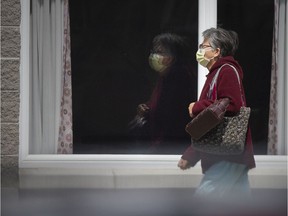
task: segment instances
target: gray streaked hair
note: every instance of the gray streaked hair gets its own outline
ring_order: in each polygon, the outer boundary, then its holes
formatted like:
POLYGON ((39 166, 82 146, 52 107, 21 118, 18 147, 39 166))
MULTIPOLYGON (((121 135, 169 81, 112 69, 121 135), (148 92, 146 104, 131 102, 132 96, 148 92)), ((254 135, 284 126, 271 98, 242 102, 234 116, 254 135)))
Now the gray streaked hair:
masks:
POLYGON ((238 36, 238 34, 234 31, 227 30, 220 28, 212 28, 205 30, 202 34, 202 35, 206 41, 207 39, 214 50, 215 49, 220 48, 220 57, 229 56, 233 56, 238 48, 239 41, 238 36))

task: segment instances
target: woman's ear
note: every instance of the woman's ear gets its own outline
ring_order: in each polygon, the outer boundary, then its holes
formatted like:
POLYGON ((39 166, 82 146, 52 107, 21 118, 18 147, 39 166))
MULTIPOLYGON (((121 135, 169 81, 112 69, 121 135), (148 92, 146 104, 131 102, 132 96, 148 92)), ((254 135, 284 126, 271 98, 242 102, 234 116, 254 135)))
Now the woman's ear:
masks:
POLYGON ((215 49, 215 56, 213 57, 220 57, 221 52, 220 48, 216 48, 218 49, 215 49))

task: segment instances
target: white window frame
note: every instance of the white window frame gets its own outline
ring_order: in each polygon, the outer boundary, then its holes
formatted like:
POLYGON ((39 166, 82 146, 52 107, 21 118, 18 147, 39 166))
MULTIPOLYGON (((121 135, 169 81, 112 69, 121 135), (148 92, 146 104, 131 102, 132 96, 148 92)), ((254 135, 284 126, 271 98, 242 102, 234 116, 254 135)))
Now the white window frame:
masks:
MULTIPOLYGON (((47 154, 29 154, 29 115, 31 114, 29 111, 29 72, 30 68, 29 61, 30 23, 30 0, 21 0, 21 41, 20 86, 20 115, 19 122, 20 132, 19 159, 19 164, 20 172, 26 173, 29 168, 43 169, 48 168, 65 168, 63 169, 71 168, 78 169, 78 175, 85 168, 96 168, 95 174, 104 169, 109 170, 113 173, 123 169, 133 171, 137 170, 138 175, 144 175, 149 170, 150 174, 157 170, 157 175, 163 175, 163 170, 170 170, 173 175, 181 176, 187 174, 178 170, 177 165, 180 155, 135 155, 131 154, 123 155, 103 154, 99 155, 95 154, 75 154, 71 155, 47 154)), ((260 176, 262 171, 269 169, 273 175, 278 174, 284 177, 287 176, 287 156, 281 156, 255 155, 258 168, 257 172, 260 176)), ((217 0, 199 0, 199 44, 202 37, 201 32, 206 29, 212 27, 216 27, 217 13, 217 0)), ((198 92, 200 92, 206 78, 202 67, 198 67, 198 92)), ((201 175, 201 168, 199 163, 191 170, 190 174, 201 175)), ((281 184, 283 186, 283 178, 281 184)))

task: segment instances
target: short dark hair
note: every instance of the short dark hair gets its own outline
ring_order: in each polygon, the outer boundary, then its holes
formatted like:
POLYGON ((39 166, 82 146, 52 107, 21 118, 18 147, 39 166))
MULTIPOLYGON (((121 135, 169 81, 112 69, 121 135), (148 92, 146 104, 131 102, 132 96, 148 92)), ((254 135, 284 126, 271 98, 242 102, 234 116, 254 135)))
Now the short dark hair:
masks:
POLYGON ((152 44, 153 48, 157 48, 157 47, 161 46, 169 51, 170 54, 174 57, 175 57, 177 62, 191 62, 192 58, 192 53, 191 49, 192 47, 189 39, 185 36, 179 35, 175 33, 161 33, 163 34, 156 35, 153 39, 152 44))

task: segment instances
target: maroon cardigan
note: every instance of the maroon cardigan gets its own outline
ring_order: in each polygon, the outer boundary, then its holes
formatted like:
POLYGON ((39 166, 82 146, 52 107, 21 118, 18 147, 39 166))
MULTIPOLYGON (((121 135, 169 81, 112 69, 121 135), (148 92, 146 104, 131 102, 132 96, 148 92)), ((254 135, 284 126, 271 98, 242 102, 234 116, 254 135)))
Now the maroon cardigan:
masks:
MULTIPOLYGON (((248 165, 246 166, 250 169, 255 167, 255 163, 250 129, 249 127, 246 139, 246 144, 244 152, 240 155, 222 156, 204 153, 196 150, 190 145, 186 150, 182 156, 182 159, 188 160, 190 165, 194 166, 200 159, 201 161, 202 172, 204 173, 214 164, 223 160, 248 165)), ((242 104, 241 93, 243 96, 244 102, 246 106, 246 102, 245 95, 242 83, 241 84, 242 93, 240 91, 238 79, 236 74, 233 69, 229 66, 224 66, 221 70, 217 80, 217 99, 227 97, 231 100, 227 110, 226 114, 231 115, 235 114, 239 111, 242 104)), ((227 56, 220 59, 214 64, 208 74, 199 99, 194 105, 192 111, 194 116, 198 114, 212 103, 215 98, 208 99, 208 93, 210 86, 209 86, 213 78, 217 71, 223 64, 228 63, 234 66, 237 69, 241 82, 243 78, 243 74, 241 66, 238 63, 232 56, 227 56)))
POLYGON ((190 136, 184 129, 186 124, 190 121, 190 117, 187 108, 190 102, 196 98, 196 93, 194 97, 193 85, 195 77, 192 73, 192 69, 188 66, 176 63, 167 69, 166 73, 160 76, 151 96, 150 100, 145 104, 150 108, 148 118, 150 129, 151 146, 149 148, 149 153, 156 154, 181 154, 190 142, 190 136))

